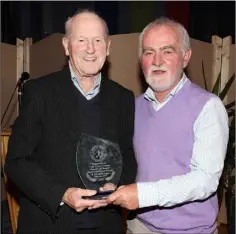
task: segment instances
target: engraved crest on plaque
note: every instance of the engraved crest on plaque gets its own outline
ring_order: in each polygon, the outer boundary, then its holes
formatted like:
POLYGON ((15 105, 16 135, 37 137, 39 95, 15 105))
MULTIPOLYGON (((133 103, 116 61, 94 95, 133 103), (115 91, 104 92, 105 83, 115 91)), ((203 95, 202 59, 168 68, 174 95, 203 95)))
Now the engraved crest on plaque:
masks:
POLYGON ((95 147, 94 145, 90 151, 90 157, 96 162, 101 162, 105 160, 107 156, 107 151, 105 147, 101 145, 95 145, 95 147))

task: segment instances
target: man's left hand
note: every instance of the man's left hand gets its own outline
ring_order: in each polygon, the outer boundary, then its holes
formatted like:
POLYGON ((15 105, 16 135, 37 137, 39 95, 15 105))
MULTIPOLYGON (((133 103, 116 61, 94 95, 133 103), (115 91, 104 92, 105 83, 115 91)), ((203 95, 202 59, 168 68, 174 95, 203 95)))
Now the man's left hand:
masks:
POLYGON ((134 210, 138 208, 139 207, 138 194, 137 189, 137 185, 135 184, 130 184, 132 185, 123 186, 118 188, 115 192, 108 196, 107 201, 108 203, 112 203, 116 205, 120 205, 122 207, 130 210, 134 210))
MULTIPOLYGON (((114 191, 116 188, 116 186, 114 184, 110 183, 106 183, 103 187, 99 188, 99 192, 100 191, 102 192, 110 190, 114 191)), ((94 205, 89 207, 88 209, 90 210, 95 209, 106 206, 108 203, 107 204, 106 199, 102 200, 104 201, 104 203, 100 202, 95 204, 94 205)))

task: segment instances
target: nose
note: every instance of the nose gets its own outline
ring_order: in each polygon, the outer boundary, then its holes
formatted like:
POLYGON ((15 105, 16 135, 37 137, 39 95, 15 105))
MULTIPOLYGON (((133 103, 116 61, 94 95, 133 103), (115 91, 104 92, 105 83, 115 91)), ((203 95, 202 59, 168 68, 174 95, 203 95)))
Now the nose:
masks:
POLYGON ((158 66, 159 66, 163 65, 164 61, 161 54, 159 53, 155 53, 153 59, 153 65, 158 66))
POLYGON ((87 53, 92 54, 95 52, 95 48, 93 42, 88 42, 87 49, 87 53))

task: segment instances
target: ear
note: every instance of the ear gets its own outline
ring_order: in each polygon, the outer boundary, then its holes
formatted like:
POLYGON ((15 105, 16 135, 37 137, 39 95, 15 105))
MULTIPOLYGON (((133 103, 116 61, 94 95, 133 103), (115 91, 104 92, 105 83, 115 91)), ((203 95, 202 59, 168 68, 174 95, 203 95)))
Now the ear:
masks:
POLYGON ((192 52, 193 51, 189 48, 186 52, 184 56, 183 67, 184 68, 186 68, 187 64, 188 65, 192 52))
POLYGON ((110 49, 111 41, 112 40, 108 39, 107 44, 106 55, 108 56, 110 53, 110 49))
POLYGON ((66 37, 63 37, 62 40, 62 42, 65 52, 66 55, 69 56, 68 44, 68 40, 70 40, 66 37))

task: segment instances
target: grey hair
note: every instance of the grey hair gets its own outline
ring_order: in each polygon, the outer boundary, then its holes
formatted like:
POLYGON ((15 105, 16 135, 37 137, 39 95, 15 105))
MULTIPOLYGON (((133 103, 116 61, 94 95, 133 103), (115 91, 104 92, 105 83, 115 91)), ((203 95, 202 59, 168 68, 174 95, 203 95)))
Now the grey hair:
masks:
POLYGON ((79 15, 86 13, 89 13, 94 15, 98 17, 101 21, 104 26, 106 37, 110 36, 109 35, 109 32, 107 24, 104 19, 100 16, 94 11, 90 9, 80 9, 78 10, 70 17, 66 20, 65 25, 65 32, 66 36, 69 36, 71 32, 70 33, 71 29, 71 24, 73 19, 79 15))
POLYGON ((182 49, 183 55, 190 47, 190 40, 189 35, 187 31, 184 27, 183 25, 176 21, 165 17, 161 17, 150 23, 144 28, 139 37, 139 54, 141 57, 142 51, 142 43, 144 35, 147 31, 153 27, 164 26, 169 26, 175 28, 179 34, 179 35, 182 40, 181 39, 182 45, 182 49))

